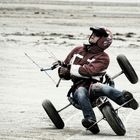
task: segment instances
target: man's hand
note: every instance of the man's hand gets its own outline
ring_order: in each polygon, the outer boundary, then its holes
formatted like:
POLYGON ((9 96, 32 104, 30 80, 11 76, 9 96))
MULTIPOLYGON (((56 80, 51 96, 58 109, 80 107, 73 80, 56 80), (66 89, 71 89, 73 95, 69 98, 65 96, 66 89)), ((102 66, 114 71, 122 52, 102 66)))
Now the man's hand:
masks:
POLYGON ((70 70, 66 67, 60 67, 58 70, 58 74, 60 78, 67 80, 70 80, 71 79, 70 74, 70 70))
POLYGON ((58 67, 58 66, 62 66, 63 64, 63 62, 59 60, 53 63, 51 68, 52 70, 58 67))
POLYGON ((104 84, 107 84, 112 87, 115 87, 115 84, 111 77, 107 74, 105 76, 105 80, 104 84))

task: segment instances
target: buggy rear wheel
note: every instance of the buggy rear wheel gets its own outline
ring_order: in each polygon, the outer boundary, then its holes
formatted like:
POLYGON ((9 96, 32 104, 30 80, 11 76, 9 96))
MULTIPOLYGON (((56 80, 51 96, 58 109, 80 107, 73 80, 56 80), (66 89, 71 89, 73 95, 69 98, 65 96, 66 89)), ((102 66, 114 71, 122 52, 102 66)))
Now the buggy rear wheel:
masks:
POLYGON ((131 83, 134 84, 138 82, 138 77, 134 69, 127 58, 125 58, 127 57, 121 54, 117 56, 117 61, 121 68, 123 72, 131 83))
POLYGON ((48 115, 49 117, 56 127, 56 128, 61 129, 63 129, 64 125, 64 123, 62 119, 53 105, 50 101, 46 99, 46 101, 45 99, 42 103, 42 105, 45 111, 48 115))
POLYGON ((121 120, 115 111, 111 106, 107 105, 106 105, 102 108, 102 112, 107 121, 113 130, 117 135, 121 136, 125 135, 126 131, 124 126, 121 120))

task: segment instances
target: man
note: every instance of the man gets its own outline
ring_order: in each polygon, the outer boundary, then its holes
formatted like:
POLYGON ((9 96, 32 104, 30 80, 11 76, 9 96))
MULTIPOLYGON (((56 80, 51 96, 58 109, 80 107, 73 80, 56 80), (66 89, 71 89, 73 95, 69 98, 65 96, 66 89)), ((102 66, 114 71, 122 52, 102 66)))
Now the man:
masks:
POLYGON ((74 89, 72 90, 73 94, 73 97, 78 104, 79 104, 83 113, 84 118, 82 121, 82 125, 86 128, 92 127, 89 130, 94 134, 96 134, 100 132, 99 128, 97 124, 93 126, 91 126, 96 122, 96 117, 92 108, 91 101, 101 96, 106 96, 118 104, 121 105, 127 101, 131 99, 133 100, 124 106, 129 108, 136 109, 138 108, 138 104, 131 93, 127 91, 122 91, 122 92, 108 85, 102 83, 103 76, 104 76, 108 67, 110 59, 109 58, 108 54, 103 51, 108 48, 111 45, 112 41, 112 34, 109 30, 102 28, 91 28, 89 29, 93 32, 89 38, 89 44, 85 44, 82 46, 74 48, 68 55, 64 62, 64 65, 59 68, 58 73, 60 78, 67 80, 71 79, 72 80, 74 85, 74 89))

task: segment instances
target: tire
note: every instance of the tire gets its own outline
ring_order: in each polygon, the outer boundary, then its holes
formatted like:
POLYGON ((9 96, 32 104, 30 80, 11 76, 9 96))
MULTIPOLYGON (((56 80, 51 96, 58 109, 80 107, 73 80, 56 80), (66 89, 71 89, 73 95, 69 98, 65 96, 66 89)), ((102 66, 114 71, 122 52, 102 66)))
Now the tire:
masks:
POLYGON ((102 108, 102 112, 107 121, 115 133, 120 136, 124 136, 126 132, 125 128, 121 120, 118 115, 117 115, 115 111, 111 106, 107 105, 106 105, 102 108))
POLYGON ((117 57, 117 61, 122 70, 128 79, 132 84, 136 84, 138 81, 138 77, 134 69, 128 60, 125 56, 121 54, 122 55, 118 55, 117 57))
POLYGON ((56 128, 61 129, 65 128, 64 127, 64 123, 57 111, 53 105, 49 100, 44 100, 42 104, 43 107, 45 111, 48 115, 51 120, 56 127, 56 128))

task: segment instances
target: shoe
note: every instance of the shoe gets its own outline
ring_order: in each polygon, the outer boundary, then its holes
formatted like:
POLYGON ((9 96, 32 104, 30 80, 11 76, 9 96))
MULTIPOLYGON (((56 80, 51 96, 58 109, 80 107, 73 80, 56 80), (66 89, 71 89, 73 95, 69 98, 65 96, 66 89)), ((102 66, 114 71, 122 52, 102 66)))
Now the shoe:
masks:
POLYGON ((96 134, 100 132, 99 128, 97 124, 93 125, 95 123, 97 122, 92 119, 88 119, 86 118, 82 120, 82 125, 93 133, 93 134, 96 134), (93 126, 92 125, 93 125, 93 126), (89 128, 89 129, 88 129, 89 128))
POLYGON ((135 100, 133 96, 132 93, 128 92, 128 91, 123 91, 123 96, 125 98, 126 102, 128 101, 131 100, 130 102, 128 102, 128 104, 126 104, 129 107, 133 109, 136 110, 139 106, 138 102, 135 100), (132 99, 132 100, 131 100, 132 99))

